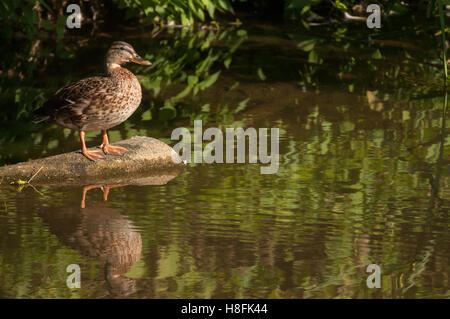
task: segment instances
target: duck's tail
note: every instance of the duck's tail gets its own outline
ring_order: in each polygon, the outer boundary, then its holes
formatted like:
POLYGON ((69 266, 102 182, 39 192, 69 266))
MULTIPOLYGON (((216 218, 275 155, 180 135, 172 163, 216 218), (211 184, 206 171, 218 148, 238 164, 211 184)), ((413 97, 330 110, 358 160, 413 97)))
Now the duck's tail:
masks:
POLYGON ((38 115, 33 118, 32 122, 36 124, 47 121, 48 119, 49 121, 50 116, 40 115, 38 115))
POLYGON ((48 112, 48 101, 46 101, 40 108, 36 109, 33 113, 34 118, 33 118, 32 122, 36 124, 39 123, 44 122, 50 119, 50 115, 48 112))

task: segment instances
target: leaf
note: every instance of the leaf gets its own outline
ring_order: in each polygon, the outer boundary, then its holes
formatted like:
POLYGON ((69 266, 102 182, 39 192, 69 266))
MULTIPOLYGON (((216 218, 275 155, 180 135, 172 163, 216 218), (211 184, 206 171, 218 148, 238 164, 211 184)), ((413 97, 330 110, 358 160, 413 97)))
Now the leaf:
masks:
POLYGON ((237 113, 245 109, 249 100, 251 99, 249 98, 248 98, 244 100, 239 103, 237 109, 236 107, 235 113, 237 113))
POLYGON ((214 18, 215 10, 216 8, 212 2, 213 1, 208 1, 207 9, 209 14, 211 18, 214 18))
POLYGON ((188 95, 191 91, 192 90, 192 86, 187 85, 185 89, 178 94, 172 99, 177 100, 178 100, 183 98, 188 95))
POLYGON ((170 120, 175 118, 177 113, 176 109, 171 105, 165 105, 164 107, 159 110, 159 119, 164 121, 166 120, 170 120))
POLYGON ((194 75, 189 75, 187 79, 189 87, 190 86, 191 86, 195 85, 198 81, 198 76, 194 75))
POLYGON ((203 73, 214 61, 214 59, 211 55, 211 50, 208 55, 202 62, 197 65, 196 73, 199 74, 203 73))
POLYGON ((62 16, 58 18, 56 28, 57 37, 58 41, 61 41, 64 35, 64 33, 66 25, 67 18, 66 16, 62 16))
POLYGON ((306 40, 301 42, 297 44, 297 47, 302 50, 308 52, 314 49, 315 45, 317 41, 316 39, 312 39, 310 40, 306 40))
POLYGON ((228 89, 230 91, 237 88, 238 87, 240 83, 237 81, 228 89))
POLYGON ((197 11, 197 15, 201 21, 204 21, 205 19, 204 13, 202 9, 200 7, 197 11))
POLYGON ((199 83, 199 87, 202 91, 203 90, 214 84, 218 78, 221 72, 222 71, 218 71, 210 76, 205 80, 199 83))
POLYGON ((142 120, 151 120, 152 118, 152 114, 150 110, 148 110, 144 112, 141 117, 142 120))
POLYGON ((230 58, 229 56, 226 60, 225 58, 224 65, 227 69, 229 69, 230 64, 232 60, 231 56, 230 58))
POLYGON ((181 15, 181 21, 182 25, 186 26, 190 25, 190 22, 185 12, 182 12, 181 15))
POLYGON ((221 8, 231 13, 234 13, 234 11, 229 2, 227 1, 229 0, 218 0, 218 2, 221 8))
POLYGON ((378 49, 372 54, 372 58, 375 59, 382 59, 383 57, 379 49, 378 49))
POLYGON ((309 54, 308 58, 308 62, 311 63, 315 63, 315 64, 319 63, 319 57, 317 53, 318 52, 312 51, 309 54))
POLYGON ((348 11, 348 9, 346 5, 347 4, 345 4, 339 0, 336 0, 334 3, 335 7, 340 10, 343 11, 348 11))
POLYGON ((260 80, 265 81, 266 79, 266 77, 262 69, 263 68, 258 68, 257 73, 258 76, 260 80))
POLYGON ((53 13, 53 10, 48 6, 44 0, 39 0, 39 3, 46 9, 52 13, 53 13))
POLYGON ((20 179, 16 180, 18 181, 11 182, 11 184, 22 185, 26 184, 27 182, 20 179))
POLYGON ((210 47, 210 43, 208 39, 206 39, 203 43, 201 47, 200 48, 201 51, 203 51, 209 48, 210 47))
POLYGON ((210 104, 206 104, 202 106, 201 109, 202 112, 210 112, 210 104))
MULTIPOLYGON (((154 9, 159 15, 164 16, 165 12, 165 8, 159 5, 156 5, 155 9, 154 9)), ((150 12, 154 11, 152 9, 151 11, 152 7, 147 7, 149 9, 149 13, 150 12)))
POLYGON ((243 37, 248 35, 247 31, 242 29, 241 29, 239 30, 238 30, 236 34, 237 34, 238 37, 243 37))
POLYGON ((191 11, 202 21, 204 21, 204 14, 202 8, 196 8, 196 7, 193 2, 193 0, 188 0, 188 4, 191 11))
POLYGON ((355 124, 352 122, 348 121, 344 121, 339 124, 339 126, 342 133, 353 131, 355 128, 355 124))

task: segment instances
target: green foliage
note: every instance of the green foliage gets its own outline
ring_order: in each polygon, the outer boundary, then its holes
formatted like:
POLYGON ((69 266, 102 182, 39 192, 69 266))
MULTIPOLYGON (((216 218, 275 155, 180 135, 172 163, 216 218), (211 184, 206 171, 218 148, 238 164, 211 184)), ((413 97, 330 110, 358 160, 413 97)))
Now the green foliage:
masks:
POLYGON ((123 0, 113 0, 119 9, 125 9, 127 13, 127 18, 132 18, 140 13, 144 14, 146 18, 153 22, 161 24, 169 24, 173 23, 177 24, 181 24, 185 26, 193 25, 195 21, 205 22, 208 19, 214 19, 217 12, 223 12, 234 13, 233 9, 228 0, 180 0, 176 1, 158 0, 145 0, 141 1, 123 0))
POLYGON ((0 37, 4 43, 0 45, 4 48, 0 62, 0 104, 9 106, 0 114, 0 121, 18 120, 25 117, 29 117, 30 112, 44 100, 43 90, 34 87, 36 75, 43 67, 56 54, 61 58, 66 58, 69 54, 63 46, 66 16, 56 16, 55 12, 62 10, 63 2, 53 2, 51 7, 43 0, 36 1, 32 0, 17 1, 13 0, 0 1, 0 37), (51 49, 43 48, 43 42, 45 37, 53 37, 56 43, 51 49))
POLYGON ((291 19, 296 19, 300 18, 311 11, 311 6, 316 5, 323 1, 320 0, 287 0, 285 3, 285 16, 291 19))
POLYGON ((56 13, 63 10, 63 2, 53 1, 51 5, 47 4, 46 0, 22 0, 18 1, 14 0, 4 0, 0 2, 0 35, 3 40, 8 42, 17 37, 26 37, 30 43, 37 37, 39 37, 46 33, 56 34, 58 40, 62 40, 65 27, 66 16, 62 16, 58 17, 56 13))
POLYGON ((438 0, 439 15, 440 19, 441 28, 442 50, 443 48, 443 58, 444 78, 444 83, 446 86, 447 76, 448 78, 447 67, 447 56, 446 52, 447 50, 446 45, 446 41, 445 32, 446 34, 445 27, 445 22, 444 17, 443 4, 442 0, 438 0))
MULTIPOLYGON (((0 2, 0 20, 2 26, 0 30, 1 37, 4 39, 11 39, 15 31, 20 30, 29 38, 33 38, 37 30, 36 26, 39 20, 38 13, 32 6, 36 3, 33 0, 23 1, 6 0, 0 2)), ((51 27, 47 25, 45 26, 51 28, 51 27)))
POLYGON ((172 119, 177 115, 176 104, 190 95, 194 96, 212 86, 218 79, 224 67, 229 68, 235 51, 247 37, 246 31, 234 28, 230 28, 217 31, 211 30, 173 30, 169 31, 172 37, 159 41, 157 54, 147 56, 153 63, 153 68, 144 71, 145 77, 141 77, 141 82, 144 87, 153 91, 156 98, 161 91, 170 86, 183 86, 176 93, 166 99, 164 106, 160 110, 159 118, 165 120, 172 119))

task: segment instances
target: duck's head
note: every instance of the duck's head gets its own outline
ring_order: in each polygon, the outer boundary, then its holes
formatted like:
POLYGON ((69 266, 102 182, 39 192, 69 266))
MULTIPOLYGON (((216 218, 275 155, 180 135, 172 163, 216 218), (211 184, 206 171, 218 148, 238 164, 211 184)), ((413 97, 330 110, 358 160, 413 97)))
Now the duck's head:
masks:
POLYGON ((134 49, 131 45, 125 42, 121 41, 113 42, 106 55, 106 65, 108 69, 118 67, 122 64, 127 62, 131 62, 148 66, 152 64, 150 61, 144 59, 137 54, 134 49))

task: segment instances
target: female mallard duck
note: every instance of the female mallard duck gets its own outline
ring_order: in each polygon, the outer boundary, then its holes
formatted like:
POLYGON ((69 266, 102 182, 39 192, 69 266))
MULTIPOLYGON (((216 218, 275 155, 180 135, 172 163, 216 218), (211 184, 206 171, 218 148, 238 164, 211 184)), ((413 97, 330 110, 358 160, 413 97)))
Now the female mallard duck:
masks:
POLYGON ((120 41, 115 41, 109 49, 106 55, 106 69, 107 75, 103 77, 90 77, 68 85, 58 90, 51 98, 46 101, 41 109, 37 111, 34 122, 37 123, 48 120, 54 121, 60 126, 74 130, 79 130, 82 147, 82 154, 90 160, 94 161, 106 157, 102 154, 122 155, 128 150, 122 147, 109 145, 107 129, 114 127, 128 119, 138 107, 142 99, 141 86, 133 73, 120 66, 124 63, 132 62, 144 65, 152 64, 138 55, 130 44, 120 41), (103 142, 100 150, 88 151, 85 144, 85 131, 95 131, 102 130, 103 142))

